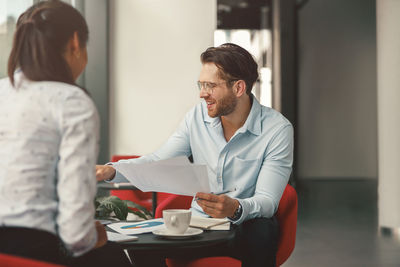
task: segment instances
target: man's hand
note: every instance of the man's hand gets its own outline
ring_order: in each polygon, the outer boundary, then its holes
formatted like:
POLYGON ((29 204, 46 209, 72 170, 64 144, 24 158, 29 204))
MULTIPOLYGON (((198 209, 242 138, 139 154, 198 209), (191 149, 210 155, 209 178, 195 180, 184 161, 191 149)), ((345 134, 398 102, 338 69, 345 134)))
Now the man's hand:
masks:
POLYGON ((217 218, 232 217, 239 206, 239 201, 228 196, 224 194, 220 195, 217 195, 205 193, 197 193, 195 197, 197 202, 204 212, 212 217, 217 218))
POLYGON ((116 171, 112 166, 108 165, 96 165, 96 177, 97 181, 101 181, 111 179, 115 177, 116 171))

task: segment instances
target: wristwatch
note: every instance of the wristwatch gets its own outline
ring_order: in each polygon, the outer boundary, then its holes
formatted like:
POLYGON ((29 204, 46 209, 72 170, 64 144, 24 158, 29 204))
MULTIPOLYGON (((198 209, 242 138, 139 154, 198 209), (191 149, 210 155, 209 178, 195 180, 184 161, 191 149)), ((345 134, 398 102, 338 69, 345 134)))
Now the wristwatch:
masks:
POLYGON ((228 217, 230 220, 235 221, 239 220, 242 214, 243 210, 241 205, 239 202, 239 205, 235 212, 234 211, 234 215, 232 217, 228 217))

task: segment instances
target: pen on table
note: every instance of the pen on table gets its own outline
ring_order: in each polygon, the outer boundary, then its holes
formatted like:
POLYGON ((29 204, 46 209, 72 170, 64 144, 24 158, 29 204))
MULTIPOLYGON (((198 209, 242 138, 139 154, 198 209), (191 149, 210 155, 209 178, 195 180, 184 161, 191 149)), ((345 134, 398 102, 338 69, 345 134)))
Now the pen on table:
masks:
POLYGON ((207 226, 206 229, 209 229, 213 227, 228 223, 231 223, 228 221, 220 221, 222 222, 218 222, 214 224, 207 226))
POLYGON ((207 226, 191 225, 191 224, 188 226, 195 228, 209 230, 211 230, 211 228, 217 226, 225 224, 230 223, 230 221, 226 220, 218 222, 217 222, 213 224, 207 226))

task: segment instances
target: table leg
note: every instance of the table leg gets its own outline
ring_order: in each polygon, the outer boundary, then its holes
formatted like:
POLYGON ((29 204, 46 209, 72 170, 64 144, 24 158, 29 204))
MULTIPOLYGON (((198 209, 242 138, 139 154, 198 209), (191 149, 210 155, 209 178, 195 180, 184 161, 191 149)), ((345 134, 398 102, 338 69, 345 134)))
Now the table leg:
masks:
POLYGON ((156 209, 157 207, 157 192, 152 192, 152 212, 154 218, 155 216, 156 209))

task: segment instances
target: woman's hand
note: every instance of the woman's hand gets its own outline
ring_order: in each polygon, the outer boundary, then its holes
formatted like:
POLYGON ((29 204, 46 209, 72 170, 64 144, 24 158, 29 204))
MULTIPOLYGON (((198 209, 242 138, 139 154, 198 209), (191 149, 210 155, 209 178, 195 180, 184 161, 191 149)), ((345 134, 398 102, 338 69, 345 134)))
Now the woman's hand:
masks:
POLYGON ((98 239, 96 244, 94 248, 95 249, 101 247, 106 244, 108 240, 105 228, 99 221, 96 221, 95 223, 98 239))

